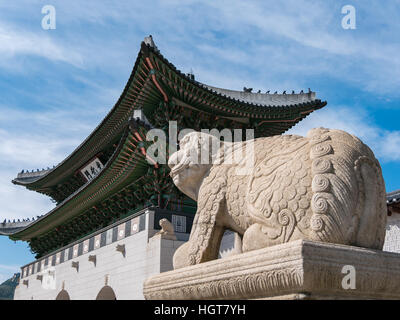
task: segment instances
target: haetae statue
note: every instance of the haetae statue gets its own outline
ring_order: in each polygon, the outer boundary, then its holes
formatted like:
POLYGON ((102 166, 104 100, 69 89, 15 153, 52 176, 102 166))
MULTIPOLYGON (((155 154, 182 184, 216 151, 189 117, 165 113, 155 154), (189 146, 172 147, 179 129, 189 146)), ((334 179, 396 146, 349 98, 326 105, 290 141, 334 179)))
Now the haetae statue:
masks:
POLYGON ((174 231, 174 227, 172 223, 167 219, 164 218, 159 220, 159 224, 161 228, 161 230, 155 234, 157 235, 161 235, 166 239, 176 240, 176 236, 174 231))
POLYGON ((176 250, 173 261, 175 269, 217 259, 221 239, 226 228, 236 232, 242 237, 242 252, 253 250, 300 239, 349 245, 382 250, 385 235, 386 217, 386 207, 385 188, 380 166, 372 151, 356 137, 343 131, 318 128, 309 131, 306 137, 291 135, 274 136, 239 142, 223 142, 213 136, 198 132, 189 133, 180 141, 180 150, 171 155, 169 160, 170 174, 176 186, 185 194, 197 201, 198 206, 189 240, 176 250), (243 155, 233 162, 235 152, 243 155), (217 148, 209 147, 211 141, 217 148), (202 161, 207 158, 211 161, 202 161))

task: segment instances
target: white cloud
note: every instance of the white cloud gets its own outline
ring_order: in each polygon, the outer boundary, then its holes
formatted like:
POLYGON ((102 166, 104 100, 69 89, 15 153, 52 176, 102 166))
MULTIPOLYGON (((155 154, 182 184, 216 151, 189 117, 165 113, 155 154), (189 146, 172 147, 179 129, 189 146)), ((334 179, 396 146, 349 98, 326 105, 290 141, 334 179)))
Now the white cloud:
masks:
POLYGON ((36 192, 30 191, 21 186, 13 185, 10 181, 16 176, 8 171, 0 171, 0 223, 5 219, 9 220, 18 219, 22 219, 35 217, 46 213, 52 209, 54 205, 47 196, 42 195, 36 192))
POLYGON ((16 273, 20 272, 20 267, 15 265, 8 265, 0 264, 0 284, 9 279, 13 276, 14 273, 16 273))
POLYGON ((380 147, 381 151, 385 156, 386 158, 398 161, 400 161, 400 131, 385 131, 385 133, 381 142, 380 147))
POLYGON ((0 158, 2 161, 6 161, 15 165, 21 165, 26 169, 38 169, 42 169, 42 166, 46 164, 50 165, 58 162, 63 159, 59 156, 66 153, 62 152, 69 147, 79 145, 78 140, 59 140, 45 136, 43 137, 33 134, 24 134, 17 137, 0 129, 0 158))
POLYGON ((5 112, 0 114, 0 221, 4 219, 22 219, 47 213, 54 205, 47 196, 28 190, 21 186, 13 185, 11 182, 22 169, 29 170, 41 169, 57 164, 61 161, 81 143, 86 136, 94 127, 87 124, 85 120, 76 115, 63 111, 57 112, 51 111, 37 112, 3 108, 5 112))
MULTIPOLYGON (((358 4, 360 18, 359 27, 356 31, 346 31, 341 28, 340 4, 327 1, 318 3, 309 1, 261 2, 246 2, 216 1, 205 2, 203 10, 210 28, 204 27, 205 21, 196 21, 199 29, 205 29, 215 36, 209 36, 205 33, 193 39, 187 39, 184 34, 177 32, 185 41, 196 42, 197 56, 201 55, 201 59, 197 59, 200 70, 209 68, 216 73, 227 74, 223 67, 226 63, 232 72, 230 76, 249 81, 240 75, 240 70, 248 70, 248 78, 257 83, 269 84, 270 78, 283 89, 293 89, 286 85, 286 77, 295 85, 294 89, 303 89, 318 76, 324 79, 333 79, 337 82, 357 87, 377 95, 399 96, 400 84, 397 80, 400 76, 400 43, 392 41, 394 34, 400 32, 399 28, 391 22, 399 19, 398 13, 386 10, 375 15, 371 14, 367 7, 358 4), (365 14, 369 20, 363 23, 363 19, 365 14), (381 27, 383 23, 387 24, 385 30, 381 27), (218 38, 214 34, 224 34, 218 38), (211 7, 214 12, 207 11, 211 7)), ((196 31, 195 27, 190 26, 192 33, 196 31)))
MULTIPOLYGON (((303 89, 305 79, 316 75, 327 76, 359 86, 368 91, 398 96, 400 85, 397 80, 400 76, 400 44, 392 39, 400 30, 396 22, 400 17, 394 1, 387 1, 384 6, 379 3, 356 3, 358 30, 348 31, 341 29, 341 3, 336 1, 322 1, 288 0, 283 2, 269 1, 258 1, 250 2, 225 0, 215 1, 150 1, 137 3, 121 2, 111 4, 89 1, 74 3, 54 0, 53 4, 56 8, 61 23, 57 28, 57 38, 41 30, 39 20, 33 30, 17 28, 13 25, 0 24, 0 51, 21 55, 26 54, 40 55, 53 61, 62 61, 87 68, 104 68, 115 74, 126 68, 129 59, 135 56, 138 45, 143 36, 152 33, 161 49, 173 63, 184 65, 198 65, 198 70, 213 68, 217 73, 225 62, 237 70, 244 65, 252 71, 252 77, 255 83, 264 83, 273 78, 277 84, 286 76, 292 78, 294 83, 303 89), (91 32, 94 25, 99 33, 91 32), (217 57, 218 61, 212 62, 217 57)), ((40 5, 21 0, 18 5, 4 5, 4 11, 18 17, 17 10, 23 4, 26 8, 26 12, 40 16, 40 5)), ((9 64, 2 59, 4 66, 9 64)))
POLYGON ((8 279, 8 274, 2 274, 0 271, 0 284, 1 284, 8 279))
MULTIPOLYGON (((6 167, 15 167, 20 166, 19 171, 22 169, 40 169, 44 166, 51 166, 57 164, 77 146, 94 127, 93 120, 88 120, 80 115, 77 111, 59 110, 28 111, 15 108, 1 107, 2 111, 0 114, 0 169, 6 167)), ((88 109, 82 114, 87 115, 88 109)))
POLYGON ((42 57, 50 60, 65 62, 81 68, 83 60, 80 54, 65 46, 61 46, 60 44, 56 44, 54 40, 44 33, 34 33, 27 30, 22 30, 10 25, 0 24, 0 54, 2 55, 3 65, 5 59, 13 58, 18 55, 33 55, 42 57))
POLYGON ((11 271, 19 270, 19 266, 13 265, 8 265, 0 264, 0 270, 4 270, 11 271))
POLYGON ((316 111, 287 132, 289 134, 296 134, 305 136, 310 129, 318 127, 323 127, 331 129, 338 129, 346 131, 358 137, 372 149, 378 159, 383 162, 396 161, 400 161, 400 131, 391 131, 380 128, 371 120, 369 115, 364 111, 356 108, 352 108, 345 106, 328 106, 323 109, 316 111))

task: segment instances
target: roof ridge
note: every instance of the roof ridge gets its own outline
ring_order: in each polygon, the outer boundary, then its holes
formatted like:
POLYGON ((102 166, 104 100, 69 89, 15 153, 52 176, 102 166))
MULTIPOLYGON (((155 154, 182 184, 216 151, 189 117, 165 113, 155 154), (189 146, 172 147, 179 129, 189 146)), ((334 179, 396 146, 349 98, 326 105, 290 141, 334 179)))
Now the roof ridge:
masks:
MULTIPOLYGON (((162 54, 155 45, 153 40, 154 47, 147 42, 143 41, 141 47, 144 52, 145 56, 148 56, 150 51, 154 53, 159 57, 174 71, 179 75, 185 78, 189 82, 212 93, 224 98, 230 99, 236 102, 240 102, 245 104, 249 106, 266 107, 271 107, 280 106, 285 103, 292 94, 288 94, 284 93, 280 94, 276 93, 265 96, 272 97, 276 97, 280 99, 280 100, 273 104, 258 103, 244 99, 237 98, 224 93, 224 91, 236 92, 233 90, 215 87, 201 83, 179 69, 172 63, 166 58, 162 54)), ((312 92, 309 88, 309 92, 305 93, 299 93, 298 95, 302 94, 305 96, 310 94, 310 99, 305 101, 288 101, 291 103, 285 106, 289 107, 299 105, 306 105, 310 103, 320 103, 321 107, 326 105, 326 101, 321 101, 320 99, 316 99, 316 92, 312 92)), ((235 91, 241 93, 251 93, 257 95, 257 93, 248 92, 240 91, 235 91)))
POLYGON ((400 189, 393 191, 387 193, 387 196, 390 196, 399 194, 400 196, 400 189))

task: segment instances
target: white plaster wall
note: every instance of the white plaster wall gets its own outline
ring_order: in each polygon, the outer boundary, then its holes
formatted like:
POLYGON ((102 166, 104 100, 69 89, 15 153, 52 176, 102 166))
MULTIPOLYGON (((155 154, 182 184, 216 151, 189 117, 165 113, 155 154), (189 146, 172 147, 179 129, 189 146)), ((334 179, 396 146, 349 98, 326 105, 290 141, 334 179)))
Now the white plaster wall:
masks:
POLYGON ((386 229, 386 234, 385 241, 383 249, 385 251, 400 253, 400 214, 392 214, 392 215, 388 217, 386 229))
MULTIPOLYGON (((152 228, 154 224, 154 213, 149 211, 146 215, 146 225, 145 230, 52 267, 48 267, 40 272, 24 277, 15 290, 14 300, 54 300, 62 289, 66 290, 72 300, 94 300, 102 288, 107 285, 113 289, 118 300, 143 299, 143 281, 152 275, 168 271, 173 269, 172 261, 174 253, 179 246, 186 242, 188 234, 177 234, 179 241, 163 239, 158 235, 154 236, 157 231, 152 228), (54 271, 55 288, 46 288, 46 279, 52 279, 49 275, 49 271, 54 271), (118 244, 125 245, 126 256, 116 250, 118 244), (88 259, 90 255, 96 255, 96 265, 88 259), (79 262, 79 270, 72 267, 72 261, 79 262), (38 280, 36 276, 45 274, 47 278, 42 281, 38 280), (28 280, 28 286, 22 284, 24 280, 28 280)), ((234 253, 235 241, 235 234, 227 231, 222 239, 219 258, 222 258, 234 253)))
POLYGON ((42 272, 22 278, 15 292, 14 299, 19 300, 37 299, 42 300, 54 300, 60 291, 64 288, 72 300, 94 300, 101 289, 107 284, 113 289, 118 300, 123 299, 143 299, 142 289, 144 280, 152 275, 172 269, 172 258, 175 251, 185 241, 176 241, 163 239, 159 236, 148 238, 154 234, 154 230, 147 228, 151 223, 151 215, 147 216, 146 229, 138 233, 85 254, 51 268, 55 271, 55 289, 45 289, 41 281, 37 279, 37 275, 48 271, 49 267, 42 272), (118 244, 125 244, 126 253, 125 257, 115 249, 118 244), (72 261, 79 261, 79 271, 71 267, 72 261), (89 255, 96 255, 96 265, 88 260, 89 255), (23 280, 28 280, 28 286, 23 284, 23 280))

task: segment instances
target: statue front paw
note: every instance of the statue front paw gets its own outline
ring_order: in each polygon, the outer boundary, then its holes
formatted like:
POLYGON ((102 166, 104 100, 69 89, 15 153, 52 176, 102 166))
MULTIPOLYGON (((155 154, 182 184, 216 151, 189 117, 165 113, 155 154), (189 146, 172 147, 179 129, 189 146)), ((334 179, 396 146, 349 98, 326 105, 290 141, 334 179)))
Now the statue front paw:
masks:
POLYGON ((189 251, 190 246, 190 242, 186 242, 177 249, 173 257, 173 265, 174 269, 177 269, 196 264, 191 262, 189 251))

